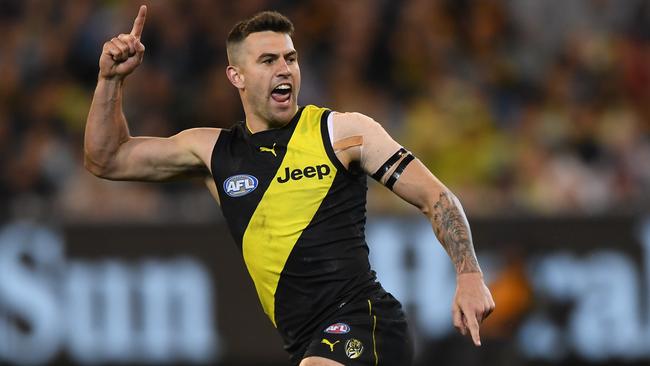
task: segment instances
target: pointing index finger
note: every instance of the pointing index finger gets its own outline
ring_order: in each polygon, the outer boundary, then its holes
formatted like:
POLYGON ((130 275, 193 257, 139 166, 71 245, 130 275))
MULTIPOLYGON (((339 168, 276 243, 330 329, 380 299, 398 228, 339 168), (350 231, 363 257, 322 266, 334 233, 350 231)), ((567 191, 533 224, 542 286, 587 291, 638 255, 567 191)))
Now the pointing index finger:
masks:
POLYGON ((137 16, 135 19, 132 30, 131 30, 130 34, 136 37, 136 39, 140 39, 145 22, 146 18, 147 8, 145 5, 141 5, 137 16))
POLYGON ((481 346, 481 342, 479 332, 479 325, 477 320, 475 316, 471 315, 473 316, 466 316, 466 324, 469 330, 471 337, 473 341, 476 346, 481 346))

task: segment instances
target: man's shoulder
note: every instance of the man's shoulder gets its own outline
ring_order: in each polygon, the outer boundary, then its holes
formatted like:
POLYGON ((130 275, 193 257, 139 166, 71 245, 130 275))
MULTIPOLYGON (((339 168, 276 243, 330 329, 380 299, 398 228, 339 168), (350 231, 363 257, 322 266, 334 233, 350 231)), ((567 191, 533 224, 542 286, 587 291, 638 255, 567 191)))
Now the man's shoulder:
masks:
POLYGON ((356 112, 339 112, 337 111, 332 113, 332 122, 335 127, 356 130, 361 130, 372 127, 378 124, 374 119, 362 113, 356 112))
POLYGON ((326 106, 321 106, 313 104, 304 105, 303 112, 307 111, 308 113, 312 112, 329 112, 335 124, 342 123, 355 123, 355 122, 359 124, 376 123, 372 118, 362 113, 356 112, 351 112, 341 111, 335 110, 326 106))
POLYGON ((223 138, 235 136, 242 136, 246 134, 247 129, 245 121, 240 120, 233 123, 229 127, 225 128, 217 128, 219 131, 217 138, 223 138))
POLYGON ((188 141, 193 143, 197 143, 204 142, 207 140, 216 140, 224 129, 219 128, 207 127, 198 127, 187 129, 182 131, 176 135, 179 139, 188 141))
POLYGON ((218 128, 199 127, 201 128, 193 128, 184 130, 173 136, 174 141, 181 146, 185 146, 189 150, 202 155, 207 151, 212 149, 212 148, 216 143, 220 136, 223 130, 218 128))

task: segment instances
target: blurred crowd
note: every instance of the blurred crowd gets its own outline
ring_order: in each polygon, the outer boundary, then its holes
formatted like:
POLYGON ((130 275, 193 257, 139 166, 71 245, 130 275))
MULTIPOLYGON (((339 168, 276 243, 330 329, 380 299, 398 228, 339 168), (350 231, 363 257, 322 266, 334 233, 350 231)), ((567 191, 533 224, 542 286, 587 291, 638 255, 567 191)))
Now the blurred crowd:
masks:
MULTIPOLYGON (((101 181, 84 170, 82 162, 84 125, 98 73, 98 58, 104 42, 119 33, 128 33, 140 3, 148 4, 149 10, 142 40, 146 47, 144 63, 127 79, 124 109, 133 135, 169 136, 185 128, 204 126, 227 127, 244 117, 237 92, 225 79, 225 38, 234 23, 263 9, 277 9, 291 18, 297 30, 293 40, 299 53, 303 82, 299 103, 324 105, 340 111, 359 111, 376 119, 460 197, 470 215, 561 215, 644 214, 650 207, 650 0, 579 0, 445 0, 310 0, 174 1, 0 0, 0 217, 44 214, 66 221, 126 221, 213 220, 219 211, 200 182, 154 184, 101 181)), ((385 188, 372 184, 370 209, 376 212, 403 209, 385 188)))

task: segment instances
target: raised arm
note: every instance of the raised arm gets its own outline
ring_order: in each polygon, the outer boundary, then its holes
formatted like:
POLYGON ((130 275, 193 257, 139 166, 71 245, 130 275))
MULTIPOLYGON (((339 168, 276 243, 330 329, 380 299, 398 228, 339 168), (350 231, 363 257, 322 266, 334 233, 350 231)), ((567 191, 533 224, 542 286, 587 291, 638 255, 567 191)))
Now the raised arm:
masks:
POLYGON ((476 345, 480 345, 479 323, 493 311, 495 305, 488 289, 483 280, 482 273, 474 249, 469 225, 460 202, 452 192, 446 187, 417 159, 395 142, 378 123, 366 116, 356 113, 334 114, 333 121, 335 148, 337 147, 336 141, 357 141, 350 146, 341 145, 337 155, 345 165, 353 161, 358 161, 366 173, 376 178, 403 199, 419 208, 430 221, 436 236, 448 254, 455 267, 457 275, 457 289, 452 308, 453 321, 456 328, 464 335, 469 333, 476 345))
POLYGON ((161 181, 190 176, 202 176, 209 173, 211 149, 219 134, 219 129, 209 128, 189 129, 169 138, 147 137, 131 137, 122 108, 123 88, 124 80, 142 61, 145 48, 140 40, 146 17, 147 6, 141 6, 130 33, 119 35, 104 44, 99 63, 100 68, 97 85, 87 119, 84 144, 85 167, 95 175, 106 179, 119 180, 161 181))

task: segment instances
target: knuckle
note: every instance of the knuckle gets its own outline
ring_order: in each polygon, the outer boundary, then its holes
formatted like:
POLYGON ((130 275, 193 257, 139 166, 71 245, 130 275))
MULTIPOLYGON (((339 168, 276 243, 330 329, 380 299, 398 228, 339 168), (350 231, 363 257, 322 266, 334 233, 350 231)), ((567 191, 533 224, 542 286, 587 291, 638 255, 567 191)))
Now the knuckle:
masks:
POLYGON ((464 304, 466 305, 462 308, 464 313, 474 313, 478 310, 476 306, 473 304, 464 304))
POLYGON ((130 35, 125 34, 121 34, 119 37, 119 39, 125 42, 131 42, 133 41, 133 37, 130 35))

